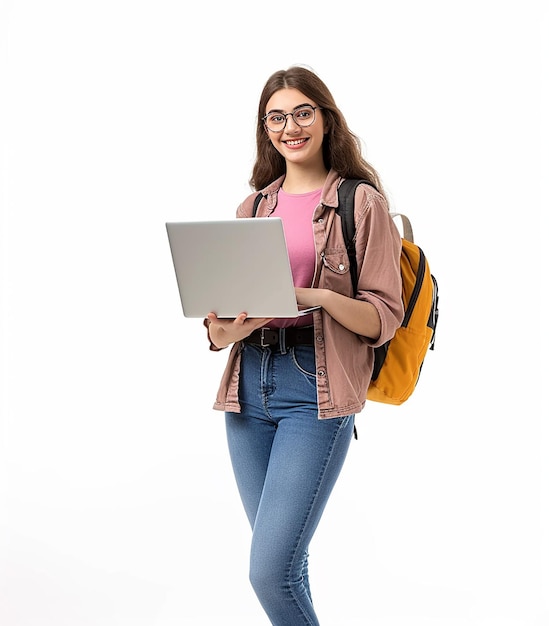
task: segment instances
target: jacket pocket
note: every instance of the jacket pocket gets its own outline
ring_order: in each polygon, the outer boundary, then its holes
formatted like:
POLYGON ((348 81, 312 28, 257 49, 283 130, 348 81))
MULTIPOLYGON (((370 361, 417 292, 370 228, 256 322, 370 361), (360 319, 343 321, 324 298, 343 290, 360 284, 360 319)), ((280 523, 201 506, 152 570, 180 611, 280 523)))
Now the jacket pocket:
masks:
POLYGON ((319 286, 348 296, 352 296, 352 290, 349 259, 345 248, 327 248, 321 254, 323 266, 321 278, 319 286))
POLYGON ((339 275, 343 275, 349 272, 349 258, 345 249, 326 249, 321 255, 324 267, 328 268, 331 271, 339 275))

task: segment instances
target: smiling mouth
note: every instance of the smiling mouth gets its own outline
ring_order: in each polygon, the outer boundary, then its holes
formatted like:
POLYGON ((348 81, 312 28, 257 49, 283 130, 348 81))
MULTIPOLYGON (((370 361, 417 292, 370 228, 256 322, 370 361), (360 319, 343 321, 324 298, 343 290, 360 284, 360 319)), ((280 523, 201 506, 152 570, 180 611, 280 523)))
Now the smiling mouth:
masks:
POLYGON ((289 146, 296 146, 301 145, 307 142, 308 140, 308 138, 302 138, 304 139, 288 140, 284 141, 285 144, 289 146))

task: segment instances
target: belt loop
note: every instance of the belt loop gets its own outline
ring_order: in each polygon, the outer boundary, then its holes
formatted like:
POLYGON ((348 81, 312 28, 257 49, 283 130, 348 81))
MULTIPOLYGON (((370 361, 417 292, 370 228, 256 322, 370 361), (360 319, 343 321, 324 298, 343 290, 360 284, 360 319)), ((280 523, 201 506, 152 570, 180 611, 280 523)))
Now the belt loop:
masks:
POLYGON ((278 339, 280 353, 282 354, 286 354, 287 350, 286 349, 286 329, 287 328, 283 327, 278 330, 278 335, 279 341, 278 339))

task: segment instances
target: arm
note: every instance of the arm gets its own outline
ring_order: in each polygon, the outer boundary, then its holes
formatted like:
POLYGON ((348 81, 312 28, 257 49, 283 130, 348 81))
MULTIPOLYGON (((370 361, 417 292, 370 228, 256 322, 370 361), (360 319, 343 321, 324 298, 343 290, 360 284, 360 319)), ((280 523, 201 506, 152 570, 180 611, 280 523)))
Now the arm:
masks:
POLYGON ((356 249, 358 276, 358 289, 354 298, 339 292, 337 274, 331 273, 331 268, 345 261, 337 254, 342 244, 337 239, 337 234, 330 244, 334 258, 327 263, 328 255, 324 257, 318 288, 296 289, 298 304, 308 306, 320 306, 337 322, 352 332, 363 337, 372 346, 380 345, 392 337, 403 317, 400 270, 401 238, 382 197, 364 184, 357 188, 355 196, 356 249))
POLYGON ((349 330, 357 334, 370 338, 375 341, 379 337, 381 330, 381 324, 378 312, 374 306, 367 302, 348 297, 328 289, 296 288, 296 295, 298 304, 308 306, 320 306, 334 319, 349 330))

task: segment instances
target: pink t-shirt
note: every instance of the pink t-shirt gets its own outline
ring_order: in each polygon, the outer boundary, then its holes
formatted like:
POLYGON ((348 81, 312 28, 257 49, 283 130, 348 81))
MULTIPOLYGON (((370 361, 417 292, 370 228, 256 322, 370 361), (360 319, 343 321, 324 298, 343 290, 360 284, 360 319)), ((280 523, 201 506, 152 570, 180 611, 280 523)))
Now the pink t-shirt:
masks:
MULTIPOLYGON (((294 283, 294 287, 311 287, 314 274, 316 253, 315 249, 312 222, 314 212, 319 203, 321 195, 321 189, 302 194, 289 194, 280 189, 278 193, 278 201, 275 209, 271 216, 282 218, 283 225, 294 283)), ((312 324, 312 315, 288 319, 279 319, 269 322, 268 327, 275 328, 293 326, 302 326, 312 324)))

